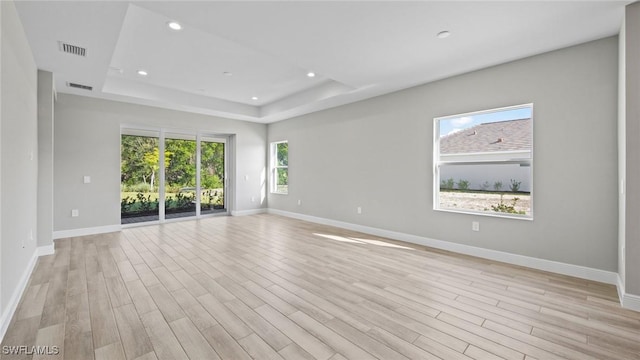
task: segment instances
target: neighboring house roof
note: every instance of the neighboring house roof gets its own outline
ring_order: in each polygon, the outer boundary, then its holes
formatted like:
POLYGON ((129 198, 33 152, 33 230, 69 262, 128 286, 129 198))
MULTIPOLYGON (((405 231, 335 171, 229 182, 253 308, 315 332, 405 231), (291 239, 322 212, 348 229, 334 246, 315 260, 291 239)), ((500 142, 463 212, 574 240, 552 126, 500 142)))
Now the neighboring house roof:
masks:
POLYGON ((440 154, 446 154, 486 152, 519 151, 530 151, 532 148, 532 133, 531 118, 524 119, 512 120, 480 124, 448 135, 443 136, 440 140, 440 154))

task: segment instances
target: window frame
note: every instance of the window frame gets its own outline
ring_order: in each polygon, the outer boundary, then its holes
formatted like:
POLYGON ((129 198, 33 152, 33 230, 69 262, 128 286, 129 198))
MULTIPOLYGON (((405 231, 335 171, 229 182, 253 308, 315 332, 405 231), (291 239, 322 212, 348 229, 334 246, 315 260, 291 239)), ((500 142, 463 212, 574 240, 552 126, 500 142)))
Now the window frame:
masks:
POLYGON ((270 142, 270 193, 275 194, 284 195, 288 195, 288 187, 289 183, 288 178, 288 147, 287 150, 287 165, 278 165, 277 157, 278 145, 284 143, 288 144, 288 140, 281 140, 281 141, 270 142), (278 191, 278 169, 287 169, 287 191, 278 191))
POLYGON ((485 216, 532 221, 534 218, 534 103, 523 104, 490 109, 437 117, 433 118, 433 210, 437 211, 485 216), (529 214, 514 214, 489 211, 479 211, 461 208, 462 209, 440 208, 440 167, 445 166, 474 165, 508 165, 510 164, 518 164, 531 167, 529 180, 530 188, 529 194, 530 198, 529 214), (472 161, 464 161, 458 160, 442 161, 440 154, 440 121, 445 120, 463 117, 467 117, 510 110, 522 109, 525 108, 531 108, 531 149, 528 157, 500 158, 500 156, 495 156, 491 159, 493 153, 472 153, 475 155, 486 155, 487 159, 472 161))

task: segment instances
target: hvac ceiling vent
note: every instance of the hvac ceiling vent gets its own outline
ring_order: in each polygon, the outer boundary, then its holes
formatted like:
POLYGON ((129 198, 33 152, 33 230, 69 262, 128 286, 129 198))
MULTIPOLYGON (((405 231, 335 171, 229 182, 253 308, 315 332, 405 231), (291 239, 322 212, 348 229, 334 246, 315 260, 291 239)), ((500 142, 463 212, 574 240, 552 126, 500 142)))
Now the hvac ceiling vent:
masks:
POLYGON ((79 56, 86 57, 86 48, 85 48, 60 41, 58 42, 60 51, 70 54, 79 56))
POLYGON ((72 88, 76 88, 85 90, 92 91, 93 87, 91 86, 79 84, 77 83, 67 82, 67 86, 72 88))

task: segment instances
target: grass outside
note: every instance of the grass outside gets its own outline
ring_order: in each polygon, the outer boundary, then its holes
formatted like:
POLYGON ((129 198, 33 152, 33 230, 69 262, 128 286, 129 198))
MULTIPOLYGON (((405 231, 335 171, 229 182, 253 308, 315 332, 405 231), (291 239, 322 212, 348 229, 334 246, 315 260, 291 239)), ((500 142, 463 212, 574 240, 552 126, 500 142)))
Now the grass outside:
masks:
POLYGON ((506 205, 512 205, 514 197, 518 199, 515 203, 514 207, 516 211, 524 211, 525 215, 531 215, 531 197, 530 193, 496 192, 449 190, 440 190, 440 209, 467 210, 482 212, 503 213, 494 211, 491 206, 498 206, 502 198, 502 203, 506 205))

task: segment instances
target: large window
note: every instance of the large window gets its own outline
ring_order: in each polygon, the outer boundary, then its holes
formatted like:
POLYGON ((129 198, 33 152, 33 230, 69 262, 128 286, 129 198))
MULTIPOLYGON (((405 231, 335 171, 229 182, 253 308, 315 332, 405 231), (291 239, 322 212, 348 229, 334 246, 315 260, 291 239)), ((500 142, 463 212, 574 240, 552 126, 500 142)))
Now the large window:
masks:
POLYGON ((434 209, 491 215, 525 218, 532 218, 533 113, 533 104, 510 107, 436 118, 434 126, 434 162, 435 170, 434 209))
POLYGON ((270 155, 271 169, 271 193, 288 194, 288 141, 282 141, 271 143, 270 155))

